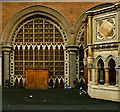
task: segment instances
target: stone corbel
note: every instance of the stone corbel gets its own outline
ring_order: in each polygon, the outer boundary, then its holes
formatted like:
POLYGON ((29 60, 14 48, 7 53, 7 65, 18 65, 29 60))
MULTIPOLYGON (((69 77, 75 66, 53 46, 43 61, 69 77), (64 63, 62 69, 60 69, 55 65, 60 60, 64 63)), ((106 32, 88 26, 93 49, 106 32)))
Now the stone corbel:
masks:
MULTIPOLYGON (((75 35, 75 29, 76 28, 72 27, 70 29, 70 36, 71 40, 74 39, 75 35)), ((69 42, 73 45, 74 45, 74 41, 69 42)))

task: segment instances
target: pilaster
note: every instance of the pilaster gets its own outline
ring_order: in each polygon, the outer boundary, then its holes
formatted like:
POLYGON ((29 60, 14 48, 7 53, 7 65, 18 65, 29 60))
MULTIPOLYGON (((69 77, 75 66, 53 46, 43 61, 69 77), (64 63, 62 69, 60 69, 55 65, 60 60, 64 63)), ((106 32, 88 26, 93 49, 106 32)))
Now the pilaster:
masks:
POLYGON ((9 83, 11 82, 9 82, 10 70, 10 58, 11 46, 9 45, 5 45, 1 47, 3 48, 2 49, 4 57, 4 87, 9 87, 9 83))

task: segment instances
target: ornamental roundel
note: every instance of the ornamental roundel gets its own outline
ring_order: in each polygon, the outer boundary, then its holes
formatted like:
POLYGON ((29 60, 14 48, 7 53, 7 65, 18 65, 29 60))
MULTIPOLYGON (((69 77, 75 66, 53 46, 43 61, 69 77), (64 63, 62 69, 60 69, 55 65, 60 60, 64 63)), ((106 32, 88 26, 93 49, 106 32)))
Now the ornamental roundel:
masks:
POLYGON ((115 22, 114 18, 109 17, 108 19, 102 20, 97 21, 97 38, 98 40, 102 40, 111 39, 115 37, 115 22))

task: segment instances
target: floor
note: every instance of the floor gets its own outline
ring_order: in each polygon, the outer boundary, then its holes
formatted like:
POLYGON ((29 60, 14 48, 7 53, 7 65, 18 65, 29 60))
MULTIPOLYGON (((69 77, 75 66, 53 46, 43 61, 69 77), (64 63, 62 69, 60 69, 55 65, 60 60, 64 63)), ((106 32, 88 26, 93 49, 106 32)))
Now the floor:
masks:
POLYGON ((90 98, 88 95, 80 95, 78 89, 55 89, 39 90, 21 89, 20 88, 14 89, 8 88, 10 89, 2 89, 2 110, 4 110, 6 112, 8 110, 11 112, 13 112, 9 110, 19 110, 23 111, 28 110, 65 110, 110 110, 113 112, 113 110, 115 111, 120 110, 120 103, 116 102, 109 101, 97 99, 90 98))

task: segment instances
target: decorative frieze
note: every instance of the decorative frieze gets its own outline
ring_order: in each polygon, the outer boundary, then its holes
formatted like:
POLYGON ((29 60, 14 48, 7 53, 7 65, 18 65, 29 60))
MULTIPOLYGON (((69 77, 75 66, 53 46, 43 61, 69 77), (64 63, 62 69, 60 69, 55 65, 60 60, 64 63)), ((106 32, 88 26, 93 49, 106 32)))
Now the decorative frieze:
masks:
POLYGON ((113 44, 108 43, 110 44, 103 44, 99 45, 101 44, 97 45, 97 44, 92 46, 92 49, 95 51, 110 50, 117 50, 118 48, 118 43, 113 43, 115 44, 111 43, 113 44))

